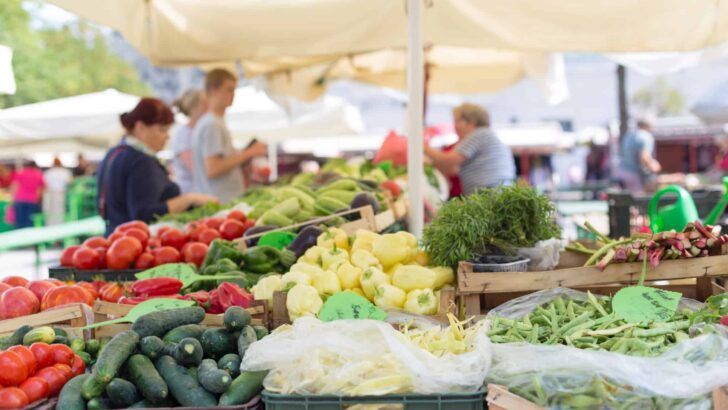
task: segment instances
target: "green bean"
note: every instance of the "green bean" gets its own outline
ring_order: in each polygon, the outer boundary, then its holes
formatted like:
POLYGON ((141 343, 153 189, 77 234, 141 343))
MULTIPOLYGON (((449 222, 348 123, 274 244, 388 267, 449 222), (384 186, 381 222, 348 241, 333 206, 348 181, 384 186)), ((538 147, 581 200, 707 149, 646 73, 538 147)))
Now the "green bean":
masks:
POLYGON ((597 311, 603 316, 607 316, 607 312, 604 309, 599 303, 596 298, 591 292, 587 291, 588 300, 592 306, 594 306, 597 311))
POLYGON ((588 312, 584 312, 575 319, 562 326, 561 328, 557 329, 556 333, 560 334, 564 334, 565 332, 573 327, 583 323, 587 322, 591 316, 592 315, 588 312))
POLYGON ((567 314, 570 320, 574 320, 576 316, 574 310, 574 304, 573 300, 569 300, 569 301, 566 308, 567 314))

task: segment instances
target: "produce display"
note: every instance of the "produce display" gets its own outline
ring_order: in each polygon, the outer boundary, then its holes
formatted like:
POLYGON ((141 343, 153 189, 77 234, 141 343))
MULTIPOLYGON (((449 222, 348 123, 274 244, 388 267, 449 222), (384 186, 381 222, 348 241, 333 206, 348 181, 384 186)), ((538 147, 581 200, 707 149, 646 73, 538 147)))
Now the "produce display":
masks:
POLYGON ((381 308, 400 309, 416 314, 433 315, 437 313, 439 306, 438 290, 454 281, 454 271, 448 267, 431 267, 427 253, 419 249, 416 238, 407 232, 381 235, 370 231, 358 230, 351 240, 342 229, 330 228, 316 237, 316 245, 307 248, 284 275, 271 275, 261 279, 252 289, 255 299, 271 300, 275 291, 287 291, 287 310, 292 320, 306 315, 317 315, 326 298, 342 291, 350 291, 365 297, 381 308))
POLYGON ((73 285, 69 285, 55 279, 36 280, 32 281, 16 276, 9 276, 2 279, 0 283, 0 320, 14 318, 33 314, 60 306, 76 303, 82 303, 91 306, 98 297, 100 283, 79 282, 73 285))

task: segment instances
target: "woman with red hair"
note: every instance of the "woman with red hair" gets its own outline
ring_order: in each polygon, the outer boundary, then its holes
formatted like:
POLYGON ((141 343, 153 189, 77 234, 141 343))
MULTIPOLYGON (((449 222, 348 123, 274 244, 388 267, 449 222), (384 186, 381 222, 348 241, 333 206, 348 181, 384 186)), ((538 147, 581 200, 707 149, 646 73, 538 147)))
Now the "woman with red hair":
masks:
POLYGON ((155 217, 170 213, 178 213, 209 202, 216 202, 215 198, 205 195, 194 193, 180 195, 180 189, 169 177, 166 170, 156 157, 156 153, 162 150, 167 143, 169 129, 174 120, 172 112, 162 101, 155 98, 143 98, 133 110, 121 115, 120 119, 126 133, 120 144, 108 151, 97 172, 98 198, 99 213, 107 221, 107 234, 112 232, 119 225, 130 220, 141 220, 150 223, 155 217))

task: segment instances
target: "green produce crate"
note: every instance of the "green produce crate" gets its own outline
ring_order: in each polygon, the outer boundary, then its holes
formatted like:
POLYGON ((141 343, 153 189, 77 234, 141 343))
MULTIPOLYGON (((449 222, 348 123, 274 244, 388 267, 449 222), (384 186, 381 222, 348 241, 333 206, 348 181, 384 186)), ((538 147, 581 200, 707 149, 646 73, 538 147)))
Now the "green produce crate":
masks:
POLYGON ((262 395, 266 410, 341 410, 359 404, 379 404, 400 405, 403 410, 483 410, 484 406, 486 393, 484 389, 474 393, 449 394, 437 395, 405 394, 378 396, 346 397, 328 395, 320 396, 286 395, 273 393, 263 390, 262 395))

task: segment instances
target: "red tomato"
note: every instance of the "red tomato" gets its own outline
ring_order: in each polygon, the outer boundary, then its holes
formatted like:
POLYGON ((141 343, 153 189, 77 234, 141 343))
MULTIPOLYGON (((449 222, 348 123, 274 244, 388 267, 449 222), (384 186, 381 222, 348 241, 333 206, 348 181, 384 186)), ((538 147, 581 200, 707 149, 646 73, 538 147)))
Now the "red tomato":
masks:
POLYGON ((255 226, 256 221, 252 219, 249 219, 244 222, 245 227, 245 231, 246 231, 254 226, 255 226))
POLYGON ((189 242, 184 246, 182 251, 184 262, 189 263, 193 263, 199 267, 203 262, 206 256, 208 248, 206 244, 199 242, 189 242))
POLYGON ((136 221, 132 221, 124 223, 118 226, 115 230, 115 232, 124 232, 132 228, 137 228, 149 233, 149 229, 148 225, 144 222, 143 221, 135 220, 136 221))
MULTIPOLYGON (((140 269, 145 270, 150 268, 154 266, 154 257, 152 253, 148 251, 141 253, 134 263, 134 269, 140 269)), ((159 248, 154 248, 157 249, 159 248)))
POLYGON ((130 228, 124 232, 124 236, 128 236, 133 237, 137 239, 141 242, 143 249, 146 249, 148 243, 149 235, 147 231, 144 231, 138 228, 130 228))
POLYGON ((37 313, 40 309, 40 307, 38 299, 34 293, 28 289, 23 287, 13 287, 0 294, 0 320, 13 318, 37 313))
POLYGON ((0 369, 3 369, 0 373, 0 385, 5 386, 16 386, 23 382, 28 376, 28 370, 22 358, 16 353, 8 350, 6 351, 0 352, 0 369))
POLYGON ((114 232, 108 237, 109 246, 112 244, 117 240, 125 236, 123 232, 114 232))
POLYGON ((159 228, 158 228, 155 236, 158 238, 160 238, 164 233, 170 229, 172 229, 172 227, 168 226, 163 226, 159 228))
POLYGON ((92 306, 95 299, 93 296, 88 290, 81 286, 72 285, 68 286, 59 286, 48 291, 44 296, 41 303, 41 310, 46 310, 54 307, 77 303, 84 303, 90 306, 92 306))
POLYGON ((209 228, 213 229, 218 230, 223 221, 224 221, 223 218, 213 217, 212 217, 205 220, 205 225, 209 228))
POLYGON ((25 392, 22 389, 15 387, 0 388, 0 409, 16 409, 21 408, 27 406, 30 402, 29 398, 25 392))
POLYGON ((94 302, 98 297, 98 291, 96 287, 92 284, 88 282, 80 281, 75 284, 75 286, 78 286, 83 288, 89 292, 93 297, 94 302))
POLYGON ((61 256, 60 261, 60 265, 64 267, 73 267, 73 257, 74 253, 82 246, 75 245, 69 247, 64 250, 61 256))
POLYGON ((72 349, 68 346, 64 344, 57 343, 55 344, 51 344, 50 346, 54 356, 54 364, 65 364, 70 367, 73 363, 75 355, 72 349))
POLYGON ((161 244, 163 247, 168 246, 172 247, 178 250, 180 250, 188 240, 187 235, 179 229, 174 228, 170 228, 163 233, 160 237, 161 241, 161 244))
POLYGON ((27 370, 28 375, 34 375, 37 369, 37 361, 34 354, 28 347, 21 345, 17 345, 6 349, 15 353, 21 358, 24 363, 27 370))
POLYGON ((75 354, 74 357, 73 364, 71 368, 72 372, 73 370, 73 375, 76 376, 84 373, 86 368, 85 364, 83 360, 79 355, 75 354))
POLYGON ((401 195, 401 188, 396 182, 389 180, 390 181, 386 181, 382 182, 379 186, 381 190, 387 190, 391 193, 392 197, 397 198, 401 195))
MULTIPOLYGON (((62 372, 67 381, 74 377, 74 373, 70 365, 58 363, 52 367, 56 368, 62 372)), ((74 354, 73 362, 75 363, 75 357, 78 356, 74 354)))
POLYGON ((46 280, 56 284, 56 285, 61 286, 66 285, 66 283, 58 279, 52 278, 51 278, 46 279, 46 280))
POLYGON ((97 250, 95 249, 83 246, 74 253, 73 258, 73 266, 78 269, 83 270, 89 270, 98 269, 100 264, 100 256, 97 250))
POLYGON ((199 236, 199 242, 201 242, 207 245, 209 245, 213 240, 221 238, 221 235, 217 230, 208 228, 201 232, 199 236))
POLYGON ((158 248, 162 246, 161 244, 161 240, 158 238, 151 238, 148 240, 147 249, 148 250, 150 250, 158 248))
POLYGON ((4 291, 12 288, 11 286, 5 283, 0 282, 0 293, 1 295, 4 291))
POLYGON ((180 262, 181 256, 178 250, 170 246, 163 246, 163 247, 155 249, 151 252, 154 257, 154 266, 157 266, 168 263, 175 263, 180 262))
POLYGON ((122 285, 118 283, 109 283, 102 287, 99 293, 99 297, 104 301, 116 303, 124 294, 124 289, 122 285))
POLYGON ((233 219, 228 219, 222 223, 220 227, 220 231, 222 238, 227 240, 231 240, 239 238, 244 235, 245 229, 245 224, 239 220, 233 219))
POLYGON ((2 279, 1 282, 7 284, 12 287, 22 287, 26 286, 29 282, 29 280, 19 276, 7 276, 2 279))
POLYGON ((60 370, 52 366, 41 369, 35 376, 45 379, 47 382, 49 387, 48 396, 51 397, 57 395, 60 391, 66 382, 65 376, 60 370))
POLYGON ((53 350, 48 344, 44 343, 39 343, 37 342, 32 344, 28 349, 33 353, 35 358, 36 358, 37 368, 42 368, 54 365, 54 355, 53 350))
POLYGON ((100 236, 95 236, 97 237, 91 237, 85 240, 82 245, 91 248, 108 248, 110 244, 109 245, 109 241, 105 238, 100 236))
POLYGON ((95 248, 99 255, 99 264, 98 268, 101 269, 106 269, 106 256, 107 248, 103 248, 99 247, 100 248, 95 248))
POLYGON ((29 401, 32 403, 43 398, 47 397, 49 389, 48 382, 44 379, 40 377, 35 376, 27 379, 18 387, 28 396, 29 401))
POLYGON ((130 236, 126 236, 115 241, 108 250, 106 257, 106 264, 109 269, 129 269, 131 265, 142 252, 142 246, 139 240, 130 236))
POLYGON ((229 212, 226 218, 228 219, 232 219, 237 220, 241 222, 245 222, 247 219, 245 213, 239 210, 231 210, 233 211, 229 212))
POLYGON ((43 297, 47 291, 58 286, 59 285, 54 282, 47 280, 36 280, 30 282, 27 286, 28 289, 35 294, 38 300, 42 300, 43 297))
POLYGON ((202 225, 198 225, 188 231, 189 240, 195 242, 199 241, 200 234, 204 231, 208 229, 206 226, 202 225))

